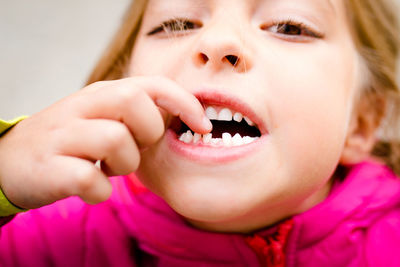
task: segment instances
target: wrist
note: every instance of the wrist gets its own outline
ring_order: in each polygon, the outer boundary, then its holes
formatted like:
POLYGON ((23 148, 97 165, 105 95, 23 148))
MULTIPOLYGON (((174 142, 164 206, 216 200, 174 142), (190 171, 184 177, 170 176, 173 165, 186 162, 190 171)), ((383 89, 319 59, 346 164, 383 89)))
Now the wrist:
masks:
MULTIPOLYGON (((20 208, 11 203, 7 198, 1 189, 0 190, 0 217, 6 217, 20 212, 27 211, 25 210, 20 208)), ((1 120, 0 118, 0 137, 3 135, 14 126, 19 122, 28 117, 26 116, 22 116, 15 119, 9 121, 1 120)))

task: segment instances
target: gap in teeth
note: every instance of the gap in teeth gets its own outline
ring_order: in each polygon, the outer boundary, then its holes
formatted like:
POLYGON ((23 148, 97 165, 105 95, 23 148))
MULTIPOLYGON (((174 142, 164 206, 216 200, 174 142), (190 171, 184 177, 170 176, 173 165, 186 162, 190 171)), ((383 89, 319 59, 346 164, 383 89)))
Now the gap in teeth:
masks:
POLYGON ((179 140, 187 144, 194 144, 210 146, 226 147, 239 146, 251 143, 258 139, 261 135, 260 131, 250 119, 239 112, 233 111, 228 108, 220 106, 213 106, 211 105, 206 107, 205 112, 206 116, 210 119, 214 126, 213 133, 203 135, 195 133, 184 124, 180 131, 178 131, 179 140))
POLYGON ((233 136, 229 133, 223 133, 221 138, 213 138, 211 133, 203 135, 196 133, 194 133, 190 130, 188 130, 180 135, 179 140, 187 144, 201 144, 211 146, 219 146, 230 147, 239 146, 251 143, 255 141, 260 137, 255 137, 245 136, 243 137, 238 133, 233 136))

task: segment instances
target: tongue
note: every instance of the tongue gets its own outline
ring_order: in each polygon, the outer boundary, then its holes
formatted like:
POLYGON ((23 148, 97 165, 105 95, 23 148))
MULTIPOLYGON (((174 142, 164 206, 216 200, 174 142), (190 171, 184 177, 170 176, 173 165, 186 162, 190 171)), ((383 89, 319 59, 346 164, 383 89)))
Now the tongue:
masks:
MULTIPOLYGON (((260 137, 261 135, 260 131, 256 127, 252 126, 249 126, 243 119, 241 123, 234 121, 223 121, 211 120, 213 127, 212 134, 213 138, 221 138, 223 133, 230 133, 232 137, 233 136, 238 133, 243 137, 245 136, 254 137, 260 137)), ((190 129, 185 125, 184 124, 180 131, 180 133, 186 132, 186 131, 190 129)))

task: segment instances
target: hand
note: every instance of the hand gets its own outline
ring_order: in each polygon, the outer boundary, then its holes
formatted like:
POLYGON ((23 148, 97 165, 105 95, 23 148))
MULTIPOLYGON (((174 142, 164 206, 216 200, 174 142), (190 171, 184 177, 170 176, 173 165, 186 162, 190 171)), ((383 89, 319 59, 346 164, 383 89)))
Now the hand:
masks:
POLYGON ((93 204, 106 200, 111 195, 111 185, 107 176, 128 174, 136 170, 140 161, 140 150, 153 145, 163 136, 166 127, 165 122, 170 115, 178 116, 193 130, 199 133, 211 132, 211 124, 204 114, 204 109, 195 97, 172 81, 161 77, 134 77, 120 80, 100 82, 92 84, 18 124, 0 139, 0 186, 5 194, 12 203, 22 208, 36 208, 70 196, 77 195, 87 202, 93 204), (101 169, 95 166, 96 160, 101 160, 101 169))

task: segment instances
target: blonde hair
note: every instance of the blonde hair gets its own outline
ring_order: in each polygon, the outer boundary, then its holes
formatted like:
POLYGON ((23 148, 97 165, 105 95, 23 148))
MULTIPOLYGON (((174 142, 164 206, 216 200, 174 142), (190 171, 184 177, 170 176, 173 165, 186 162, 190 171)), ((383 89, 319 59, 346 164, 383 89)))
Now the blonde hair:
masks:
POLYGON ((133 46, 141 25, 141 20, 147 5, 148 0, 134 0, 129 7, 118 31, 98 62, 88 79, 87 84, 90 84, 97 81, 119 79, 123 77, 126 70, 126 67, 129 61, 133 46))
POLYGON ((370 107, 374 109, 375 114, 379 117, 385 117, 381 122, 381 126, 380 137, 373 150, 372 154, 380 158, 398 174, 400 174, 400 144, 399 142, 400 96, 397 77, 397 65, 399 57, 400 42, 399 38, 400 34, 400 26, 396 16, 398 9, 394 2, 385 0, 346 0, 348 16, 353 33, 353 37, 359 52, 367 66, 369 74, 368 88, 363 88, 362 95, 369 98, 370 107))
MULTIPOLYGON (((370 79, 367 88, 363 88, 362 96, 367 97, 376 104, 371 106, 379 118, 385 116, 382 125, 382 132, 380 140, 376 144, 372 153, 386 162, 396 173, 400 174, 400 144, 397 132, 400 114, 400 93, 396 79, 397 63, 400 45, 400 28, 396 18, 397 10, 392 1, 388 0, 344 0, 347 10, 350 27, 353 32, 353 38, 357 48, 367 67, 370 79), (376 105, 377 101, 386 103, 386 105, 376 105), (387 106, 384 110, 380 108, 387 106)), ((128 10, 119 30, 95 67, 87 82, 89 84, 97 81, 123 78, 131 55, 133 46, 141 24, 141 20, 147 5, 148 0, 134 0, 128 10)))

